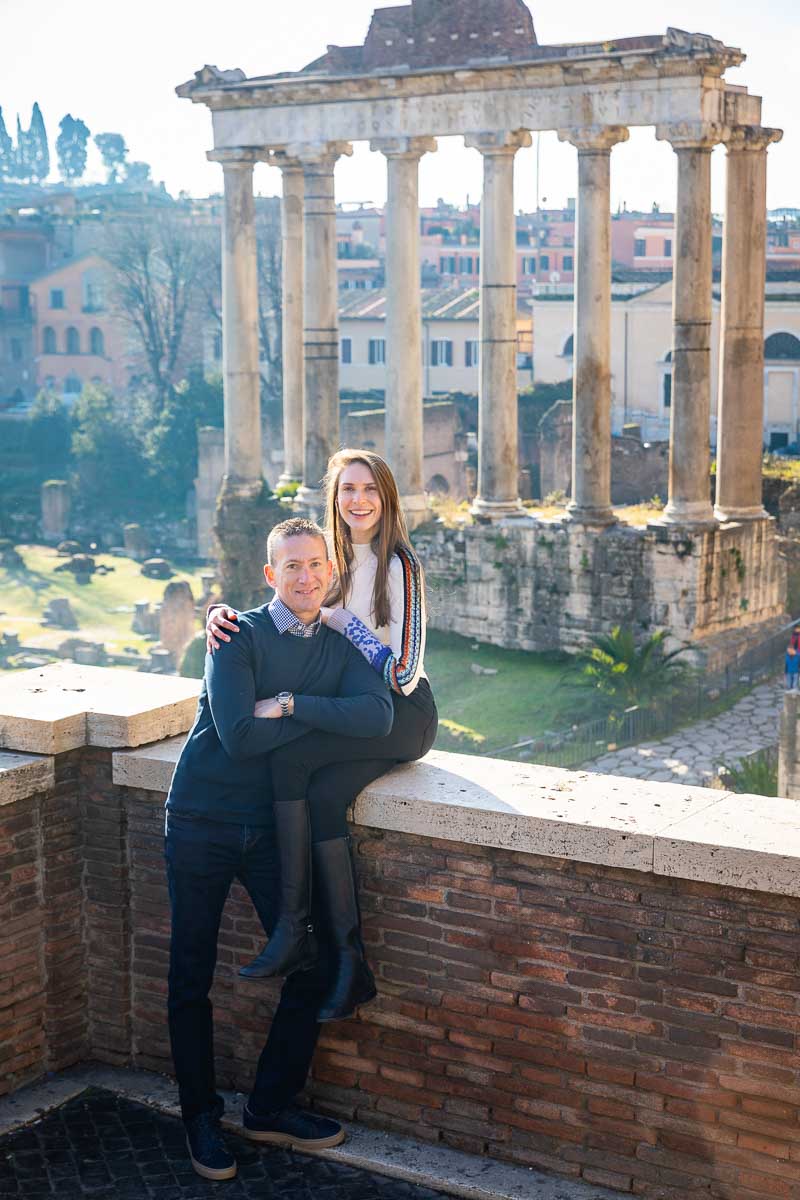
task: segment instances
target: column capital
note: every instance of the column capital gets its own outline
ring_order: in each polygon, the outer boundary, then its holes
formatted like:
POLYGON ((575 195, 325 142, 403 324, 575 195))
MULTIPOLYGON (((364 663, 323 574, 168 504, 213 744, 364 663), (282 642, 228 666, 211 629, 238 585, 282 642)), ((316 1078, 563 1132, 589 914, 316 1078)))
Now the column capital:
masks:
POLYGON ((744 152, 758 152, 766 150, 771 143, 775 143, 781 140, 783 136, 783 130, 775 128, 756 126, 738 125, 730 128, 725 139, 726 147, 729 153, 744 152))
POLYGON ((505 132, 477 132, 464 135, 464 144, 466 148, 474 148, 478 150, 484 155, 512 155, 522 148, 529 147, 532 143, 531 133, 526 130, 517 130, 505 132))
POLYGON ((370 141, 370 150, 382 153, 388 158, 396 158, 419 159, 425 154, 435 152, 437 148, 437 140, 433 137, 419 137, 394 137, 374 139, 370 141))
POLYGON ((244 169, 251 168, 258 162, 269 161, 270 153, 269 149, 265 147, 236 147, 221 149, 213 149, 206 152, 206 156, 209 161, 221 164, 224 169, 244 169))
POLYGON ((558 130, 559 140, 571 143, 582 153, 596 153, 609 152, 614 145, 629 140, 629 131, 627 127, 619 125, 574 127, 558 130))
POLYGON ((686 122, 656 125, 656 136, 658 140, 669 141, 676 152, 682 150, 691 150, 710 151, 718 144, 726 139, 727 129, 723 124, 708 122, 686 122))
POLYGON ((352 144, 347 141, 334 141, 314 143, 293 143, 286 146, 284 151, 289 158, 296 161, 305 169, 316 167, 327 167, 332 169, 337 159, 342 156, 350 156, 353 152, 352 144))
POLYGON ((301 172, 303 169, 303 164, 298 158, 290 156, 284 147, 274 147, 270 152, 269 163, 284 172, 301 172))

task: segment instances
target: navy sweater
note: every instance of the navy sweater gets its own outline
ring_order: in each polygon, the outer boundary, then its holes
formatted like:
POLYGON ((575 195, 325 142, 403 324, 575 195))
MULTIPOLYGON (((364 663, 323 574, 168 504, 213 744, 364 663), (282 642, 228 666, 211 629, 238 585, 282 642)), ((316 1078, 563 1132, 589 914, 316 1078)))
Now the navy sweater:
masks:
POLYGON ((315 637, 305 638, 278 632, 266 605, 236 617, 241 631, 206 659, 204 680, 195 721, 177 763, 167 800, 169 812, 252 825, 269 825, 272 790, 268 759, 269 752, 315 729, 353 737, 381 737, 391 732, 393 709, 388 689, 358 650, 345 638, 323 626, 315 637), (294 716, 287 718, 255 718, 253 712, 256 700, 271 697, 283 689, 294 693, 294 716))

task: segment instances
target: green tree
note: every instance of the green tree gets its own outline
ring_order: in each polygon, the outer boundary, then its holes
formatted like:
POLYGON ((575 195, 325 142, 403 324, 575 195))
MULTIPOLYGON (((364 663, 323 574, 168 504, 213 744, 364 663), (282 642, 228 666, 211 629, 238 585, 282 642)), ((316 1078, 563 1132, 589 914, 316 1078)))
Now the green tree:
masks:
POLYGON ((60 398, 51 392, 43 390, 38 393, 31 410, 28 437, 29 448, 43 476, 60 475, 64 473, 70 456, 70 451, 72 431, 69 413, 60 398))
POLYGON ((168 508, 182 509, 188 489, 192 486, 197 473, 197 430, 205 426, 223 427, 223 391, 221 377, 207 379, 199 366, 189 370, 187 377, 166 395, 156 422, 152 427, 146 439, 147 453, 152 477, 159 495, 168 508))
POLYGON ((29 168, 30 154, 27 135, 22 127, 19 115, 17 113, 16 124, 16 145, 14 155, 14 178, 21 181, 29 180, 30 176, 29 168))
POLYGON ((90 385, 84 387, 72 411, 73 429, 71 448, 77 486, 76 492, 80 506, 86 510, 115 517, 120 517, 153 507, 154 498, 146 452, 134 420, 116 406, 112 395, 105 389, 90 385))
POLYGON ((120 133, 106 132, 95 135, 94 141, 101 155, 102 160, 107 173, 107 183, 111 184, 117 182, 119 170, 125 162, 128 151, 125 140, 120 133))
POLYGON ((82 177, 86 169, 87 147, 90 131, 84 122, 67 114, 60 123, 59 128, 60 132, 56 141, 56 149, 61 177, 68 182, 74 182, 82 177))
POLYGON ((575 657, 581 669, 577 676, 570 672, 566 680, 580 687, 596 690, 605 707, 616 711, 635 705, 647 704, 673 694, 685 679, 688 667, 676 660, 684 651, 679 649, 668 653, 664 652, 664 643, 668 635, 667 631, 660 631, 638 644, 631 629, 615 626, 610 634, 594 636, 591 644, 575 657))
POLYGON ((140 161, 134 161, 125 163, 125 182, 132 187, 144 187, 148 186, 152 183, 151 176, 151 169, 148 163, 140 161))
POLYGON ((14 177, 15 171, 13 142, 11 136, 8 134, 2 112, 2 108, 0 106, 0 181, 14 177))
POLYGON ((34 102, 31 121, 27 135, 28 163, 29 178, 41 183, 46 179, 50 171, 50 156, 47 135, 43 117, 38 102, 34 102))

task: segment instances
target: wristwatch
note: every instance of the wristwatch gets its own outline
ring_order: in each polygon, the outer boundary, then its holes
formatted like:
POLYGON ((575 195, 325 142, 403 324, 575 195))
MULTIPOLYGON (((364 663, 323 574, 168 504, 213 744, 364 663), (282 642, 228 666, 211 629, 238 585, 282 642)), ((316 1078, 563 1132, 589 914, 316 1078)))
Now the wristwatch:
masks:
POLYGON ((293 699, 293 693, 288 691, 282 691, 277 694, 275 698, 280 706, 282 715, 284 717, 288 717, 291 715, 289 707, 293 699))

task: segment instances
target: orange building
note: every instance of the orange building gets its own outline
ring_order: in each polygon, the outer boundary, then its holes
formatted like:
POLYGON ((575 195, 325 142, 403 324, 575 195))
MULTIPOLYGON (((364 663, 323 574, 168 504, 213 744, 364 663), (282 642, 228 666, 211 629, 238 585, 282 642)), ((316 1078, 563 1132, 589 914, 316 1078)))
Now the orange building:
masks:
POLYGON ((37 387, 46 387, 67 397, 77 396, 86 383, 103 384, 120 394, 127 387, 129 380, 127 337, 119 321, 109 309, 107 266, 98 254, 91 252, 65 262, 37 276, 28 286, 35 324, 35 340, 34 363, 37 387))

